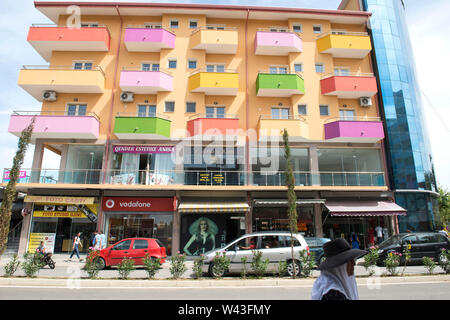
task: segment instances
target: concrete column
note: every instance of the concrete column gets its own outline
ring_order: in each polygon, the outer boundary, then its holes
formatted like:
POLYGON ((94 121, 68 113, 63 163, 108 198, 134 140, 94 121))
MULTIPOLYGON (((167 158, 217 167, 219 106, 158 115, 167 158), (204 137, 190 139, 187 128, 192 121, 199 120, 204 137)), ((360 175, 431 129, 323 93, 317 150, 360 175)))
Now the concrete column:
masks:
POLYGON ((44 144, 40 141, 36 141, 34 154, 33 156, 32 169, 30 181, 32 183, 39 183, 40 173, 41 171, 44 152, 44 144))
POLYGON ((246 221, 246 233, 251 233, 253 229, 252 227, 253 215, 253 208, 252 201, 249 191, 247 194, 247 202, 250 208, 248 212, 245 217, 246 221))
POLYGON ((322 211, 322 205, 320 204, 314 204, 314 223, 315 233, 315 237, 323 237, 323 230, 322 211))
POLYGON ((310 170, 311 174, 311 182, 313 186, 320 186, 320 177, 319 173, 318 156, 318 150, 317 146, 311 146, 309 149, 310 170))
POLYGON ((67 159, 69 145, 67 144, 66 144, 62 146, 60 164, 59 169, 60 167, 60 172, 59 176, 58 183, 63 183, 65 174, 64 175, 67 159))
POLYGON ((30 214, 29 214, 23 218, 20 237, 18 253, 18 255, 22 255, 26 252, 28 244, 28 240, 30 227, 32 216, 32 203, 24 203, 24 208, 28 208, 30 214))
POLYGON ((172 252, 171 254, 173 255, 179 251, 180 251, 181 227, 181 215, 179 211, 178 212, 178 207, 181 199, 179 190, 176 193, 177 207, 175 211, 174 209, 173 216, 173 221, 172 226, 173 224, 172 233, 172 252))

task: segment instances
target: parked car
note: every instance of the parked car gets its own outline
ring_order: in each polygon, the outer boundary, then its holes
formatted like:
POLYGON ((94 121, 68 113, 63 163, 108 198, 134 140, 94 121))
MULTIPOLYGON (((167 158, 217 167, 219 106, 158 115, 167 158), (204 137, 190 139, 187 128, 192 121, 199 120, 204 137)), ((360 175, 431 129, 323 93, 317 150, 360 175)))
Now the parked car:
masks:
POLYGON ((266 272, 278 271, 279 261, 285 261, 289 264, 287 270, 290 277, 294 274, 299 275, 301 267, 299 257, 301 250, 306 250, 309 256, 309 248, 303 236, 299 234, 294 234, 294 260, 292 260, 291 247, 291 237, 289 232, 281 231, 271 231, 269 232, 258 232, 246 234, 231 242, 222 248, 210 251, 206 253, 203 267, 203 272, 215 277, 221 276, 226 273, 242 273, 244 266, 242 260, 243 256, 247 258, 247 271, 252 272, 250 265, 253 259, 253 250, 257 250, 262 252, 262 260, 269 259, 269 264, 266 272), (232 261, 228 269, 219 274, 217 270, 212 269, 216 253, 225 253, 226 257, 232 261))
MULTIPOLYGON (((392 236, 379 245, 379 258, 376 265, 383 266, 384 261, 389 253, 392 252, 403 253, 404 247, 409 244, 411 245, 410 253, 411 255, 411 263, 423 263, 423 257, 429 257, 434 259, 434 261, 439 262, 441 258, 441 249, 450 249, 450 242, 448 238, 442 234, 437 232, 418 232, 416 233, 403 233, 392 236)), ((404 258, 402 255, 400 262, 402 265, 404 262, 404 258)))
POLYGON ((331 239, 327 238, 323 238, 305 237, 305 241, 306 241, 309 247, 311 253, 314 253, 316 265, 319 266, 325 258, 324 256, 323 245, 327 242, 331 241, 331 239))
POLYGON ((124 239, 100 251, 98 260, 102 269, 118 265, 124 257, 128 257, 134 260, 135 265, 142 265, 147 253, 151 259, 161 259, 160 264, 164 263, 166 258, 166 250, 162 243, 159 240, 151 238, 130 238, 128 239, 124 239))

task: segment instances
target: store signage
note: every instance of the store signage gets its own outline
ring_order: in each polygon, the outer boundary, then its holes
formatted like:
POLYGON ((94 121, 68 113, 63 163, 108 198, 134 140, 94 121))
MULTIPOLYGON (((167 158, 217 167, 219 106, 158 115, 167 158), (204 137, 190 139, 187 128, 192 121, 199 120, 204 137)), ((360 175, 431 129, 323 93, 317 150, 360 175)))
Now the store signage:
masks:
POLYGON ((27 196, 24 198, 24 202, 42 203, 63 204, 71 204, 75 205, 82 204, 94 204, 95 197, 76 197, 54 196, 27 196))
POLYGON ((205 184, 220 185, 224 184, 225 180, 225 176, 224 173, 199 173, 199 184, 205 184))
POLYGON ((97 204, 87 205, 56 205, 49 203, 45 203, 43 204, 34 204, 33 217, 61 218, 73 218, 71 219, 88 218, 94 222, 97 220, 97 204), (92 217, 94 214, 95 218, 92 217), (88 214, 85 213, 88 212, 88 214))
POLYGON ((144 146, 122 145, 118 145, 113 147, 114 154, 115 153, 127 153, 142 154, 152 154, 171 153, 175 152, 175 146, 144 146))
MULTIPOLYGON (((18 178, 21 179, 27 178, 27 171, 21 171, 23 170, 19 171, 19 173, 18 178)), ((6 181, 10 180, 10 170, 8 170, 4 172, 3 180, 6 181)))
POLYGON ((174 211, 175 209, 175 203, 174 198, 148 198, 126 197, 104 197, 102 203, 102 207, 104 211, 134 211, 132 212, 149 211, 155 212, 174 211))
POLYGON ((56 234, 54 233, 31 233, 29 238, 28 253, 32 253, 36 252, 37 247, 39 246, 41 241, 43 241, 46 249, 46 252, 53 253, 54 251, 55 242, 56 234))

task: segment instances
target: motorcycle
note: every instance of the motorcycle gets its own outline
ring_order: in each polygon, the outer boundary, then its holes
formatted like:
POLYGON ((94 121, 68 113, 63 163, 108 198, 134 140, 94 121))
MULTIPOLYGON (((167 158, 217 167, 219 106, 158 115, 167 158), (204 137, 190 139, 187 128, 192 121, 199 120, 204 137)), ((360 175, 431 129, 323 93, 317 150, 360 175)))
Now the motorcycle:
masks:
POLYGON ((55 267, 55 263, 52 259, 52 254, 50 253, 45 253, 41 258, 41 264, 43 268, 46 264, 47 265, 51 268, 49 269, 54 269, 55 267))

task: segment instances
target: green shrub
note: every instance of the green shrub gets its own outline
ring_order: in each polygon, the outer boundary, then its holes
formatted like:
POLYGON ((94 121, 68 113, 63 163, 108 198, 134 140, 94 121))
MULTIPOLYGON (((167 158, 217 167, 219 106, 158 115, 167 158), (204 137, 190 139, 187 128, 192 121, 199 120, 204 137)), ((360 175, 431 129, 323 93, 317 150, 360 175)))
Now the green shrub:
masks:
POLYGON ((241 273, 241 278, 246 279, 248 277, 248 273, 247 260, 248 260, 246 256, 242 257, 241 256, 241 260, 243 267, 241 273))
POLYGON ((40 253, 25 253, 23 257, 25 261, 21 264, 24 272, 27 277, 35 277, 36 273, 42 268, 41 255, 40 253))
POLYGON ((90 250, 88 253, 87 258, 86 256, 85 264, 82 269, 85 270, 91 280, 97 278, 99 273, 101 269, 101 265, 99 255, 100 250, 90 250))
POLYGON ((279 261, 277 268, 276 273, 278 276, 279 277, 285 277, 283 276, 287 275, 288 263, 285 261, 279 261))
POLYGON ((434 260, 432 258, 428 257, 423 257, 423 262, 425 267, 430 275, 432 274, 436 266, 436 264, 434 260))
POLYGON ((450 272, 450 253, 448 250, 444 249, 443 248, 439 257, 439 264, 446 274, 449 274, 450 272))
POLYGON ((301 250, 300 253, 300 258, 301 268, 300 272, 303 277, 307 277, 311 276, 313 270, 316 266, 315 261, 315 253, 311 251, 310 255, 308 255, 306 250, 301 250))
POLYGON ((4 266, 5 276, 10 277, 15 273, 20 265, 20 263, 17 254, 15 254, 11 260, 4 266))
POLYGON ((177 279, 181 277, 187 270, 187 268, 184 262, 185 261, 185 257, 186 256, 177 254, 177 255, 172 256, 171 260, 171 264, 169 268, 169 270, 173 278, 173 279, 177 279))
POLYGON ((262 278, 267 271, 268 266, 269 262, 269 259, 262 260, 262 252, 257 250, 252 250, 253 255, 253 259, 251 263, 251 267, 257 278, 262 278))
POLYGON ((194 278, 198 279, 202 277, 203 273, 202 269, 204 262, 205 259, 203 255, 200 255, 200 257, 194 260, 193 268, 194 278))
POLYGON ((148 252, 143 260, 144 268, 146 272, 149 279, 153 279, 155 276, 157 272, 161 267, 161 259, 157 258, 156 259, 154 258, 149 257, 148 252))
POLYGON ((389 275, 393 276, 397 275, 397 267, 399 267, 401 254, 400 254, 396 252, 390 252, 387 256, 385 260, 384 259, 384 264, 387 270, 389 275))
POLYGON ((367 273, 368 271, 369 276, 372 276, 375 272, 376 263, 379 257, 378 251, 378 247, 370 247, 369 251, 368 252, 364 257, 364 260, 363 265, 366 270, 367 273))
POLYGON ((226 253, 224 251, 222 254, 218 252, 216 252, 216 256, 213 258, 212 263, 211 270, 214 277, 217 278, 221 278, 227 271, 231 262, 229 258, 226 257, 226 253))
POLYGON ((118 270, 120 279, 124 279, 124 280, 128 279, 130 273, 131 273, 134 269, 135 271, 134 260, 128 257, 124 257, 121 262, 117 265, 118 270))

